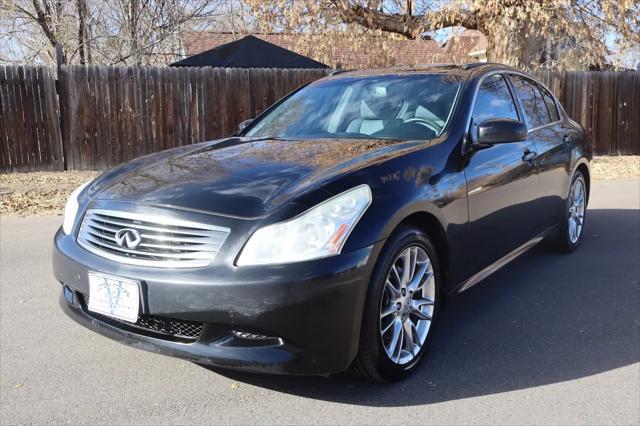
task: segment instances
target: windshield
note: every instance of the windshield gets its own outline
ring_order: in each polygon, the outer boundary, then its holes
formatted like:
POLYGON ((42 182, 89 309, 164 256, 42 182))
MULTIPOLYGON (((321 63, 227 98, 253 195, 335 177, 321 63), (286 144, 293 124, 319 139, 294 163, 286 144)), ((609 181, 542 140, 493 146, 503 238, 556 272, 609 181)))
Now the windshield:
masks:
POLYGON ((433 74, 394 75, 359 77, 349 77, 319 81, 301 89, 251 126, 245 135, 252 137, 306 138, 367 138, 390 139, 429 139, 439 136, 447 125, 462 83, 460 76, 433 74))

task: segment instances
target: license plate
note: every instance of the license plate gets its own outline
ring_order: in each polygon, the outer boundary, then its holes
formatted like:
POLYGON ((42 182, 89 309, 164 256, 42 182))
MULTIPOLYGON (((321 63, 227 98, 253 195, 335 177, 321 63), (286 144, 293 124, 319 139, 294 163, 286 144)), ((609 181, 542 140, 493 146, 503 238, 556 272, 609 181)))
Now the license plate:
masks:
POLYGON ((126 321, 135 323, 137 321, 140 302, 139 287, 139 282, 112 276, 89 272, 89 283, 90 289, 88 309, 91 311, 126 321))

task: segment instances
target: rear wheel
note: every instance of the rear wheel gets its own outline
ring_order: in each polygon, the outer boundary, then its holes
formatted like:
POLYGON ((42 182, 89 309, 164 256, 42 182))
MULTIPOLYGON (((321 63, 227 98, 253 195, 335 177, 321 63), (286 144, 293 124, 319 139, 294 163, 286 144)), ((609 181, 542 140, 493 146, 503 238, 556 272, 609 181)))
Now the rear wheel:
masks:
POLYGON ((581 241, 586 217, 587 193, 587 188, 585 178, 581 171, 577 171, 573 176, 563 216, 560 222, 560 231, 556 238, 556 246, 563 251, 570 252, 574 250, 578 247, 581 241))
POLYGON ((378 381, 395 381, 404 378, 416 368, 426 352, 438 312, 440 297, 440 273, 436 251, 428 236, 418 229, 406 227, 394 233, 389 239, 376 264, 365 307, 358 355, 352 366, 352 371, 366 379, 378 381))

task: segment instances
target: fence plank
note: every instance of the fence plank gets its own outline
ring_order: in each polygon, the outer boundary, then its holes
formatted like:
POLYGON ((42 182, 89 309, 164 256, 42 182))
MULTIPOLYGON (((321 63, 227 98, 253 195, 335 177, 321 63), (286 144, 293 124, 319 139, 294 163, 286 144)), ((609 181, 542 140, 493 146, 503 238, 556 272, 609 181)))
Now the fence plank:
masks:
POLYGON ((15 115, 13 98, 14 99, 13 91, 12 72, 13 68, 3 67, 4 73, 4 78, 2 86, 2 99, 4 119, 3 131, 6 142, 6 163, 4 163, 3 167, 5 171, 10 171, 15 167, 17 160, 15 153, 15 126, 17 125, 18 119, 15 115))
POLYGON ((11 158, 10 152, 10 148, 13 144, 11 136, 11 126, 14 121, 10 117, 11 112, 9 106, 9 92, 8 88, 9 82, 7 76, 7 67, 0 67, 0 129, 2 130, 0 133, 0 142, 2 145, 1 171, 6 172, 11 171, 11 167, 15 160, 11 158))
POLYGON ((41 101, 35 103, 35 111, 37 129, 38 145, 38 153, 36 161, 34 165, 37 169, 52 170, 52 164, 48 157, 53 149, 50 147, 49 134, 45 120, 45 111, 46 103, 44 99, 44 85, 42 72, 39 72, 40 68, 34 68, 32 71, 32 78, 35 84, 32 85, 32 97, 41 101))
POLYGON ((115 67, 105 67, 107 75, 107 82, 109 97, 109 106, 108 110, 109 116, 109 131, 110 139, 108 142, 109 149, 107 151, 109 165, 112 166, 119 164, 118 156, 119 148, 118 149, 120 138, 119 123, 116 117, 118 117, 118 96, 116 88, 117 70, 115 67))

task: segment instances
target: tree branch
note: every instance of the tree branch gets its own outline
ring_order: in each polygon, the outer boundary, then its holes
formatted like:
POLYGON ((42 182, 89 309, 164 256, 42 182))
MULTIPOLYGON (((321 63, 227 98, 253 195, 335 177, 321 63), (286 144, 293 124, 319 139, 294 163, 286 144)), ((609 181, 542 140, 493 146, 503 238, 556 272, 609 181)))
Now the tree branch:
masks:
POLYGON ((42 29, 45 35, 52 45, 55 47, 57 43, 56 37, 53 31, 49 25, 49 21, 48 16, 44 11, 42 6, 38 0, 32 0, 33 5, 36 13, 36 21, 42 29))
POLYGON ((386 13, 356 4, 352 4, 347 0, 330 0, 339 13, 343 21, 347 23, 354 23, 369 28, 399 34, 411 39, 416 39, 423 32, 454 26, 460 26, 470 29, 478 29, 477 17, 470 11, 462 8, 450 9, 445 12, 441 11, 426 12, 419 15, 401 14, 392 14, 386 13))

